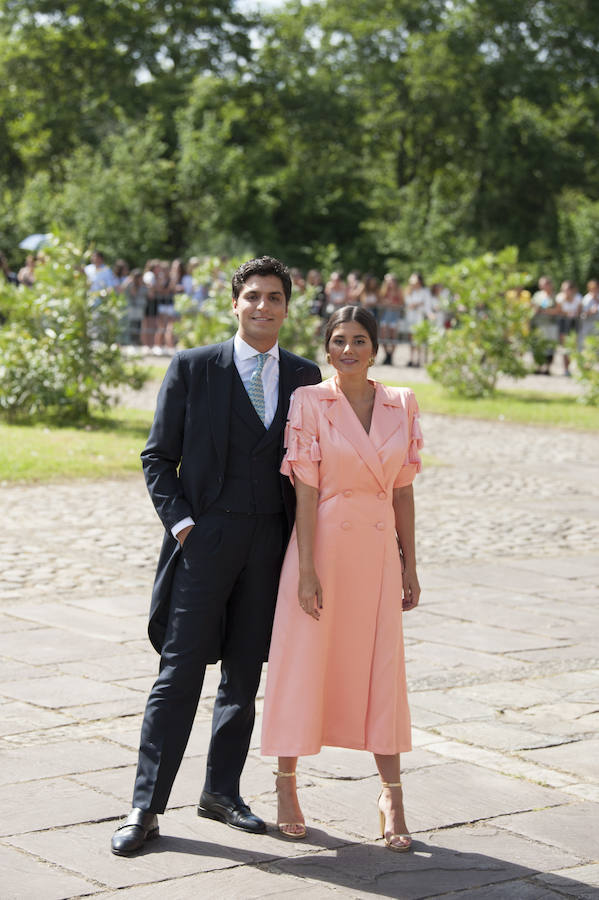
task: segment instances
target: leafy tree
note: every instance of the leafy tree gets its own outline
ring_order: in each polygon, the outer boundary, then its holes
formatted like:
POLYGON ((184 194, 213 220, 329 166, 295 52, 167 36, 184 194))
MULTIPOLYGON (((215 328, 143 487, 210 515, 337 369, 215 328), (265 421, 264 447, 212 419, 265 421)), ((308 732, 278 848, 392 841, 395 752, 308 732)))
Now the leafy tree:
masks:
POLYGON ((428 371, 432 378, 457 394, 472 397, 488 396, 494 392, 498 376, 502 374, 517 378, 523 377, 527 372, 523 359, 530 346, 530 294, 520 289, 529 279, 528 274, 518 270, 518 256, 516 248, 507 248, 497 254, 488 253, 475 258, 467 258, 450 267, 441 267, 434 275, 435 280, 444 283, 452 297, 450 308, 456 327, 432 335, 430 339, 432 358, 428 371))
POLYGON ((73 0, 67 4, 49 0, 0 0, 0 83, 4 86, 0 96, 0 112, 9 151, 24 170, 30 172, 60 161, 80 143, 98 145, 122 117, 139 121, 153 104, 167 113, 177 106, 191 76, 201 70, 223 71, 238 57, 248 53, 247 19, 235 10, 233 0, 214 0, 209 4, 183 0, 168 4, 130 0, 73 0))
POLYGON ((571 334, 565 346, 576 365, 574 376, 583 388, 581 401, 589 405, 599 405, 599 335, 588 335, 581 346, 579 346, 576 334, 571 334))
POLYGON ((131 261, 162 255, 169 248, 169 211, 173 189, 173 163, 164 157, 165 145, 161 138, 160 122, 149 120, 145 125, 130 125, 119 134, 111 134, 98 149, 80 146, 64 163, 65 178, 59 189, 53 185, 47 172, 42 171, 28 180, 19 204, 19 222, 23 232, 47 232, 56 221, 82 245, 96 244, 110 258, 123 257, 131 261))
POLYGON ((80 421, 88 416, 92 407, 106 408, 110 402, 109 389, 124 384, 139 388, 146 377, 142 370, 124 362, 117 341, 121 332, 123 310, 121 299, 112 292, 90 296, 82 268, 84 257, 80 250, 68 242, 56 242, 47 251, 47 262, 36 267, 36 283, 30 288, 18 288, 0 283, 0 309, 7 320, 0 330, 0 412, 11 421, 19 419, 56 419, 62 421, 80 421))

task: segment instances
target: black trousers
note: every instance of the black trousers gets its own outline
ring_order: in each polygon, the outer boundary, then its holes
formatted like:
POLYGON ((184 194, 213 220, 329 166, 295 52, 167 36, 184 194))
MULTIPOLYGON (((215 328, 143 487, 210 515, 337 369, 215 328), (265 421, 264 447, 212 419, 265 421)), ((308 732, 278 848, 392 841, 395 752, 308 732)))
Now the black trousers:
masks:
POLYGON ((283 515, 246 516, 215 513, 202 516, 189 534, 181 551, 174 578, 168 624, 161 657, 160 672, 148 698, 142 726, 138 765, 132 806, 157 813, 164 811, 188 741, 200 696, 207 663, 214 658, 215 647, 221 646, 221 679, 214 707, 211 740, 208 753, 205 790, 233 797, 238 797, 240 776, 247 756, 255 715, 255 698, 270 637, 284 547, 285 523, 283 515))

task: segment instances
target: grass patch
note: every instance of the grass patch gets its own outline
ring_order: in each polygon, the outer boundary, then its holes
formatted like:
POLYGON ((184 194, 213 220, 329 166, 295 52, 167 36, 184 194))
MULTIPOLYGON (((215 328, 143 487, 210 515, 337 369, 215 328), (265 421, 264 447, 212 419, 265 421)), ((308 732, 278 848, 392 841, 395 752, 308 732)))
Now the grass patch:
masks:
POLYGON ((139 455, 145 444, 152 419, 151 411, 120 409, 111 413, 94 416, 86 425, 79 427, 56 427, 45 425, 12 425, 0 424, 0 482, 28 482, 60 480, 67 478, 94 478, 117 477, 141 471, 139 455))
POLYGON ((599 408, 582 405, 573 396, 518 389, 507 391, 498 391, 493 398, 472 399, 456 397, 444 390, 440 385, 428 383, 407 384, 413 388, 422 411, 426 412, 481 419, 505 421, 514 423, 585 430, 599 430, 599 408))

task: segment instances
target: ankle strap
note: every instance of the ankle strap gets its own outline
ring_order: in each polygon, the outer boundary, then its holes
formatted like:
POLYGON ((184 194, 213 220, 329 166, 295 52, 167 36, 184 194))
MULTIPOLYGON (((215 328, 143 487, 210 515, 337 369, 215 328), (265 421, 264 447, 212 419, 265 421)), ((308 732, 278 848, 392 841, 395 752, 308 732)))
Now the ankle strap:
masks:
POLYGON ((389 787, 389 788, 401 786, 401 781, 396 782, 392 783, 388 783, 383 781, 381 783, 383 787, 389 787))
POLYGON ((273 774, 274 774, 278 777, 292 777, 296 775, 296 771, 290 772, 285 772, 278 770, 273 770, 273 774))

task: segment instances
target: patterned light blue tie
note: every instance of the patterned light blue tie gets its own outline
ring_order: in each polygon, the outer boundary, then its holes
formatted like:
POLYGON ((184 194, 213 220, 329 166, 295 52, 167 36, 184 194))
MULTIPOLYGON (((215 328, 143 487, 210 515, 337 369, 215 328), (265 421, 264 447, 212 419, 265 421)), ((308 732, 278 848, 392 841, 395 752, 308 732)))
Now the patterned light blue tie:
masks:
POLYGON ((258 353, 256 357, 257 363, 249 381, 248 395, 258 415, 264 424, 265 422, 265 402, 262 378, 262 372, 269 355, 268 353, 258 353))

